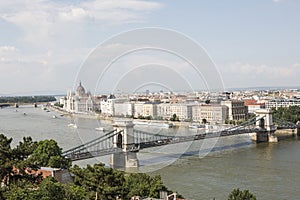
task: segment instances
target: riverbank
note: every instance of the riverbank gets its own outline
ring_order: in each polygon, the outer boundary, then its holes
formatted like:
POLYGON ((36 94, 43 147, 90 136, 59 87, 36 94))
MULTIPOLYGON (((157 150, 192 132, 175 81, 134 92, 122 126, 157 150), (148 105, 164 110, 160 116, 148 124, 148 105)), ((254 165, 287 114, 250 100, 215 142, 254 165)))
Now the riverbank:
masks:
POLYGON ((296 130, 298 129, 286 129, 282 130, 277 130, 275 131, 275 135, 278 139, 279 141, 282 140, 294 138, 299 136, 300 133, 296 130))

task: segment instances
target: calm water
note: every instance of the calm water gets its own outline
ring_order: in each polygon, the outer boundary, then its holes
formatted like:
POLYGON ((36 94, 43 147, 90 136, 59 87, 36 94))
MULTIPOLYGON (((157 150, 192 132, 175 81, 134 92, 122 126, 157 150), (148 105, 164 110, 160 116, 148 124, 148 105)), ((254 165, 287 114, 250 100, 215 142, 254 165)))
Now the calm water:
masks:
MULTIPOLYGON (((248 135, 241 136, 229 137, 166 146, 142 150, 138 155, 141 166, 140 170, 146 172, 160 174, 168 187, 179 192, 189 199, 226 199, 228 194, 235 188, 249 189, 253 193, 260 199, 300 199, 300 140, 291 140, 281 141, 276 144, 255 144, 251 142, 248 135)), ((52 112, 46 112, 40 108, 22 107, 17 109, 13 108, 0 109, 0 132, 8 136, 13 138, 13 145, 15 145, 21 140, 23 136, 31 136, 34 140, 51 139, 55 139, 64 150, 68 149, 100 136, 101 132, 95 131, 96 127, 102 126, 110 128, 111 124, 107 121, 101 121, 89 119, 75 119, 65 116, 61 117, 59 114, 52 112), (71 123, 76 123, 78 126, 78 130, 67 126, 71 123), (54 114, 58 118, 53 118, 54 114)), ((182 134, 180 135, 192 134, 188 130, 183 128, 177 129, 153 129, 142 127, 136 127, 136 128, 148 131, 166 134, 182 134)), ((109 163, 109 156, 92 159, 75 163, 83 166, 88 163, 103 162, 109 163)))

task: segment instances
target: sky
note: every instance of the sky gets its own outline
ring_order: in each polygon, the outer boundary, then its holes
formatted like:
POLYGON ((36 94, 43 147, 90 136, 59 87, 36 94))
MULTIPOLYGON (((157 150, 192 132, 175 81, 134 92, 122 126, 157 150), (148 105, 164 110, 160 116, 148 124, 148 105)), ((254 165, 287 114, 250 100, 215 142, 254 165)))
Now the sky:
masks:
MULTIPOLYGON (((91 55, 101 47, 101 58, 108 59, 104 56, 130 46, 138 47, 134 44, 115 38, 129 31, 151 27, 172 31, 171 35, 179 34, 198 44, 207 55, 204 59, 210 59, 218 72, 215 76, 220 76, 224 88, 300 86, 300 81, 298 77, 300 73, 300 0, 191 0, 187 1, 177 0, 164 0, 160 1, 150 0, 88 0, 84 1, 76 0, 57 1, 45 0, 10 0, 12 1, 0 1, 0 95, 9 95, 65 93, 76 86, 80 80, 86 88, 95 91, 100 88, 99 92, 110 92, 108 88, 113 85, 114 91, 134 92, 139 89, 144 90, 150 85, 156 85, 167 90, 181 90, 198 89, 197 84, 202 85, 204 81, 192 75, 191 64, 178 56, 171 56, 153 49, 149 52, 142 50, 118 60, 114 63, 115 69, 107 70, 111 73, 106 75, 107 82, 102 84, 98 74, 92 84, 89 75, 94 76, 94 71, 90 70, 88 75, 82 76, 82 69, 86 67, 91 59, 91 55), (108 42, 118 41, 118 43, 109 43, 110 47, 101 45, 108 42), (109 82, 110 77, 117 77, 109 82), (133 68, 137 66, 143 66, 138 69, 133 68), (184 85, 188 87, 179 87, 184 85)), ((171 45, 179 47, 184 44, 180 41, 173 40, 171 45)), ((160 39, 167 43, 162 36, 148 34, 147 38, 151 37, 160 39)), ((98 58, 93 65, 99 67, 102 62, 98 58)), ((212 79, 203 73, 204 79, 212 79)), ((136 38, 141 37, 133 31, 136 38)), ((189 55, 195 53, 190 50, 189 55)))

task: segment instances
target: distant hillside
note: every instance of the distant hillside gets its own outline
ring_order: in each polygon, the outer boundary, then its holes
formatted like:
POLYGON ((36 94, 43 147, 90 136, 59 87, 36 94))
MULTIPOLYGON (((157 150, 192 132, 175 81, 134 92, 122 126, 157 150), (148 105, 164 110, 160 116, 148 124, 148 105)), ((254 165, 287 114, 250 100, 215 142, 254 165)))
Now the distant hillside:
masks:
POLYGON ((43 102, 47 102, 56 101, 56 98, 53 96, 16 96, 14 97, 0 97, 0 103, 30 103, 43 102))

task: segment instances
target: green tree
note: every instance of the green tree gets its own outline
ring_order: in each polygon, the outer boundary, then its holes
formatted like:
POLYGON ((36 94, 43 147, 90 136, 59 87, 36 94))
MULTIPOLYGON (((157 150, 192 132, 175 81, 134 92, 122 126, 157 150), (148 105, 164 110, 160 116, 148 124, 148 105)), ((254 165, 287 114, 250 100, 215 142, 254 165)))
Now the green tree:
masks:
POLYGON ((175 114, 174 113, 170 119, 170 121, 179 121, 179 117, 175 114))
POLYGON ((152 116, 150 115, 151 116, 146 116, 145 119, 150 120, 152 120, 152 116))
POLYGON ((63 108, 64 105, 59 103, 60 102, 57 102, 53 105, 57 107, 63 108))
POLYGON ((58 182, 52 177, 48 177, 44 179, 39 186, 39 189, 35 191, 32 195, 35 199, 46 200, 63 200, 65 196, 66 191, 64 185, 58 182))
POLYGON ((10 183, 10 179, 11 173, 13 169, 14 163, 12 159, 13 156, 11 146, 12 138, 7 138, 5 135, 1 134, 0 135, 0 180, 4 185, 8 187, 10 183))
POLYGON ((68 159, 63 157, 62 154, 62 149, 58 146, 57 142, 51 139, 52 140, 45 140, 38 142, 37 146, 36 148, 28 159, 28 161, 34 163, 35 165, 40 167, 43 166, 58 168, 63 168, 68 169, 71 165, 71 161, 68 159))
POLYGON ((69 184, 66 190, 66 200, 85 200, 87 196, 87 192, 83 187, 73 184, 69 184))
POLYGON ((75 165, 74 167, 69 170, 75 175, 74 182, 75 185, 85 188, 88 193, 88 199, 95 199, 96 193, 99 199, 116 199, 117 196, 123 197, 125 192, 123 185, 125 181, 124 176, 124 172, 119 171, 104 167, 104 164, 95 164, 93 167, 89 165, 85 168, 82 169, 75 165))
POLYGON ((256 197, 247 190, 243 190, 242 192, 239 188, 235 189, 229 194, 228 200, 256 200, 256 197))
POLYGON ((10 190, 10 186, 13 185, 18 186, 22 188, 29 183, 35 183, 41 180, 41 177, 38 175, 30 174, 25 171, 31 169, 31 163, 26 161, 27 159, 33 151, 35 147, 36 143, 32 141, 31 137, 24 137, 22 142, 21 142, 13 149, 11 149, 10 145, 13 139, 9 139, 5 136, 1 134, 0 137, 0 180, 5 186, 4 190, 10 190))
POLYGON ((3 198, 0 198, 0 199, 15 200, 19 200, 24 199, 29 200, 33 200, 37 199, 35 194, 34 194, 35 192, 38 188, 39 187, 35 184, 30 183, 23 180, 19 180, 17 184, 15 183, 11 184, 10 190, 6 190, 3 194, 3 198))
POLYGON ((20 160, 24 160, 26 159, 33 153, 37 146, 37 142, 32 140, 32 138, 30 137, 23 137, 23 141, 19 143, 15 149, 13 149, 13 152, 16 159, 20 160))
POLYGON ((156 176, 152 177, 146 174, 142 173, 134 173, 132 174, 128 174, 126 177, 125 187, 128 188, 129 193, 128 191, 127 197, 128 199, 133 196, 149 197, 158 198, 159 198, 159 192, 162 191, 168 191, 166 187, 163 184, 160 176, 156 176))
POLYGON ((296 122, 300 121, 300 106, 291 106, 289 107, 280 107, 276 110, 274 107, 272 110, 274 112, 273 115, 274 119, 276 120, 276 119, 280 121, 284 121, 294 123, 298 123, 296 122))

